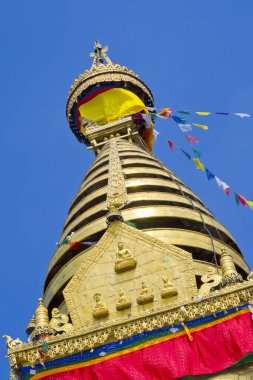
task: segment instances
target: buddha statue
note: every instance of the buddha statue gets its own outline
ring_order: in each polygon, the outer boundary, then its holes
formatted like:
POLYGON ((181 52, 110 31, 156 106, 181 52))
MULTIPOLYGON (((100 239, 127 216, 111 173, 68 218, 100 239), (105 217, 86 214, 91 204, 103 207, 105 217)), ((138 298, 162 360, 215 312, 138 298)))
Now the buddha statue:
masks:
POLYGON ((145 304, 151 302, 153 302, 154 298, 154 294, 153 296, 151 289, 146 286, 145 282, 142 282, 141 289, 140 288, 139 293, 137 299, 137 303, 141 305, 141 304, 145 304))
POLYGON ((94 301, 95 301, 92 315, 93 315, 94 318, 101 318, 106 317, 109 313, 108 309, 106 306, 105 302, 101 301, 101 295, 100 293, 96 293, 94 296, 94 301))
POLYGON ((116 303, 116 308, 118 311, 126 309, 131 307, 131 303, 123 290, 121 289, 119 292, 119 296, 116 303))
POLYGON ((170 280, 166 277, 164 277, 163 280, 163 287, 161 291, 161 297, 163 298, 167 298, 172 297, 178 294, 178 292, 176 288, 170 280))
POLYGON ((124 248, 124 244, 121 242, 119 242, 118 244, 117 259, 116 257, 115 268, 115 272, 118 273, 130 270, 135 268, 137 264, 137 262, 134 258, 132 254, 127 250, 129 249, 124 248))

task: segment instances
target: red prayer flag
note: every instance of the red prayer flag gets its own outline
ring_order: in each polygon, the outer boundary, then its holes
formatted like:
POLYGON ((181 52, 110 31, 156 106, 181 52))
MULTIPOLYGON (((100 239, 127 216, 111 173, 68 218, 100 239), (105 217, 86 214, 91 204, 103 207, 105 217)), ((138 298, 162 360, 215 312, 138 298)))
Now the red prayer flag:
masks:
POLYGON ((81 242, 75 241, 71 242, 69 242, 69 245, 72 249, 77 250, 81 247, 82 243, 81 245, 81 242))
POLYGON ((196 138, 198 137, 187 135, 185 135, 186 140, 190 143, 197 144, 199 143, 198 139, 196 138))
POLYGON ((245 198, 241 195, 237 193, 236 194, 236 195, 239 200, 243 206, 247 206, 248 205, 247 202, 246 198, 245 198))
POLYGON ((170 140, 168 140, 168 143, 171 150, 173 151, 175 147, 174 143, 170 140))

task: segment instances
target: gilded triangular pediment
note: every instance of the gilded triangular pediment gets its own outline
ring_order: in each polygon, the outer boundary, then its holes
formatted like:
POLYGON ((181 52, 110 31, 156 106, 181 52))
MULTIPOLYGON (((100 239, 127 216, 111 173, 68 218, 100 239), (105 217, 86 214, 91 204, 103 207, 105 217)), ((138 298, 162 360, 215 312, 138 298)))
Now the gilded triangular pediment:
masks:
POLYGON ((143 232, 129 226, 124 223, 116 221, 111 224, 99 242, 94 246, 88 249, 83 263, 76 272, 64 290, 64 295, 72 321, 76 329, 91 329, 101 323, 108 325, 120 322, 125 319, 130 319, 152 314, 152 311, 166 310, 177 306, 197 295, 197 290, 195 278, 193 271, 193 261, 190 253, 152 237, 143 232))

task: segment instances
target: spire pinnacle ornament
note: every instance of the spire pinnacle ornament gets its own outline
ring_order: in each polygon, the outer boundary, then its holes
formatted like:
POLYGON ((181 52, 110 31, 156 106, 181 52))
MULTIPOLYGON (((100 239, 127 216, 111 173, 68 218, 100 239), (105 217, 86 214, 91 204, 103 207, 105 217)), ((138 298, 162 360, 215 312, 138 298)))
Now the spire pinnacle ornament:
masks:
POLYGON ((112 62, 109 58, 106 53, 108 50, 108 46, 105 46, 103 49, 102 46, 97 39, 94 44, 94 52, 92 53, 90 53, 90 57, 93 58, 92 68, 93 68, 102 64, 104 64, 104 59, 110 66, 112 63, 112 62))

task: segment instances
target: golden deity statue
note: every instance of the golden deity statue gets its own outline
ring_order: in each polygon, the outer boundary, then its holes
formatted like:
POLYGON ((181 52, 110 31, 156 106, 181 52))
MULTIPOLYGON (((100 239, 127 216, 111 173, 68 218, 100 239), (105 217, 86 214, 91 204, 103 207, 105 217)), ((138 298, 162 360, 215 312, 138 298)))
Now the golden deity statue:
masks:
POLYGON ((121 242, 119 242, 118 245, 117 258, 115 264, 115 272, 119 273, 122 272, 127 271, 136 267, 137 263, 133 256, 128 250, 129 249, 124 248, 124 244, 121 242))
POLYGON ((170 280, 166 277, 164 277, 163 280, 163 287, 161 293, 161 297, 164 298, 168 298, 174 296, 178 294, 178 292, 176 288, 170 280))
POLYGON ((94 296, 94 300, 95 302, 93 312, 92 314, 94 318, 99 318, 106 317, 109 313, 108 309, 106 306, 105 301, 104 303, 101 299, 101 295, 100 293, 96 293, 94 296))
POLYGON ((116 303, 116 308, 118 311, 126 309, 131 307, 131 302, 128 298, 124 291, 121 289, 119 292, 119 296, 116 303))
POLYGON ((141 289, 140 288, 139 293, 137 299, 137 303, 140 304, 145 304, 151 302, 153 302, 154 298, 154 295, 152 294, 152 290, 146 286, 145 282, 142 282, 141 289))

